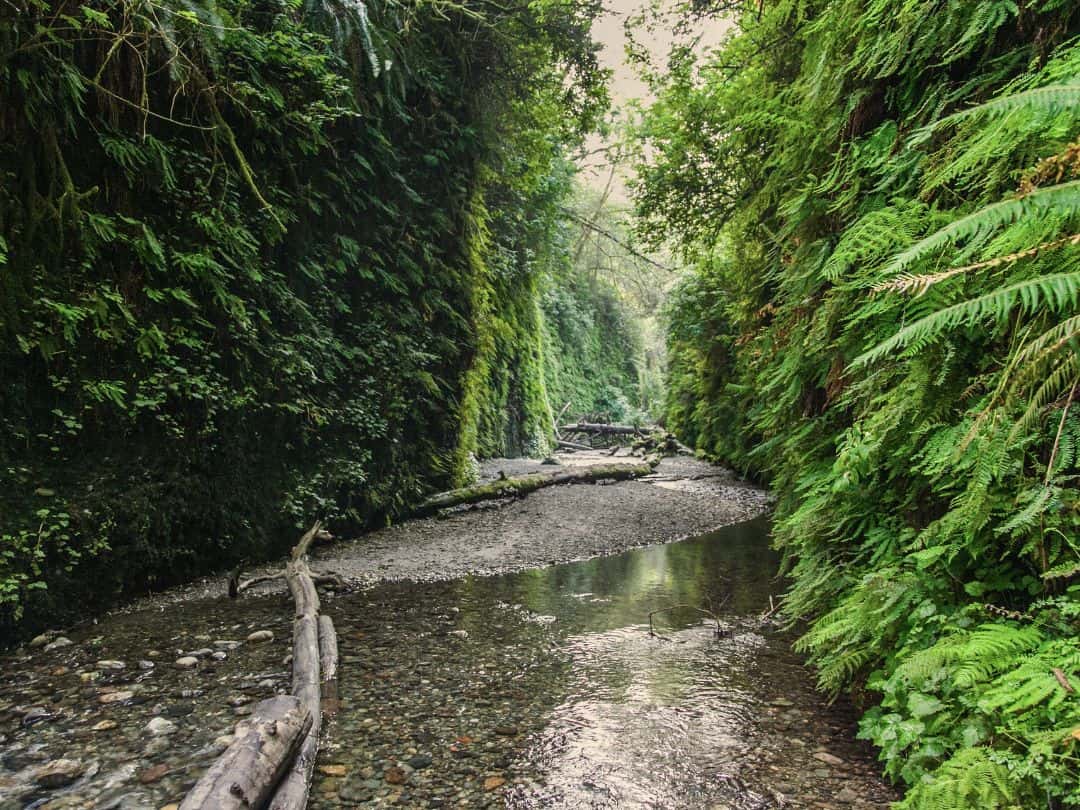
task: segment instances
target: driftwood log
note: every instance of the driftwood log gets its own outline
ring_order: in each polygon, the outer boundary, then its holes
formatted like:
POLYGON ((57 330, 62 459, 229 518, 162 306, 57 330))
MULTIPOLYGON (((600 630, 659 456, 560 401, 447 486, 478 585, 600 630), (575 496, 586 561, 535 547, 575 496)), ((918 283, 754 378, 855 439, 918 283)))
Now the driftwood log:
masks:
POLYGON ((580 433, 591 433, 605 435, 631 435, 640 436, 646 433, 642 428, 630 425, 604 424, 580 422, 576 424, 558 426, 561 434, 580 433))
POLYGON ((563 440, 557 440, 557 446, 562 449, 579 450, 590 451, 593 449, 591 445, 563 440))
MULTIPOLYGON (((336 684, 338 661, 336 632, 329 617, 320 615, 320 601, 307 560, 309 546, 320 534, 321 524, 317 521, 293 549, 283 575, 294 601, 292 673, 292 694, 261 703, 253 713, 248 730, 225 751, 184 799, 182 810, 217 810, 221 808, 271 808, 275 810, 302 810, 306 807, 312 774, 318 749, 323 709, 322 696, 328 689, 328 678, 333 678, 333 712, 337 709, 336 684), (286 706, 303 718, 302 728, 283 745, 277 730, 286 706), (225 800, 219 798, 226 794, 232 798, 225 800)), ((244 586, 276 577, 256 577, 244 586)), ((244 589, 237 585, 230 593, 244 589)))
POLYGON ((438 494, 425 501, 418 509, 419 515, 432 514, 440 510, 487 500, 509 497, 518 497, 548 486, 572 483, 593 483, 604 480, 625 480, 649 475, 659 461, 659 456, 651 456, 642 462, 606 464, 560 470, 552 473, 535 473, 513 478, 506 478, 438 494))
POLYGON ((256 707, 244 731, 238 733, 234 741, 204 774, 180 804, 180 810, 245 810, 264 806, 311 728, 312 716, 307 706, 293 695, 282 695, 260 702, 256 707))

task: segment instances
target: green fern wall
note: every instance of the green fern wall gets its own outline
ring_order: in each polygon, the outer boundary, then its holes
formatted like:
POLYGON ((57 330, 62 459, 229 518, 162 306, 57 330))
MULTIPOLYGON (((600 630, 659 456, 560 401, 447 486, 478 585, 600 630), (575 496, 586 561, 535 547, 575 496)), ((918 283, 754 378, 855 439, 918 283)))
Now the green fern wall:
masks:
POLYGON ((1080 474, 1080 276, 1077 138, 1080 132, 1080 8, 1069 2, 777 1, 744 12, 725 47, 699 63, 682 51, 671 75, 655 83, 656 102, 644 118, 639 211, 656 236, 677 235, 690 269, 670 299, 667 422, 705 454, 769 481, 778 497, 775 533, 790 583, 784 606, 826 691, 852 690, 866 710, 860 733, 879 747, 887 774, 909 789, 901 808, 1060 808, 1080 805, 1080 500, 1076 483, 1080 474))

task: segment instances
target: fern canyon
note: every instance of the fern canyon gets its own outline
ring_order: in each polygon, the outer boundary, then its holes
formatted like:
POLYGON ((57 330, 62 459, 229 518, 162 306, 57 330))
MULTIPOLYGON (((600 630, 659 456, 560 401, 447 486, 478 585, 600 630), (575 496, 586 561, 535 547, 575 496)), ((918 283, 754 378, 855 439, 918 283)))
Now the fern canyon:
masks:
POLYGON ((639 810, 1063 810, 1080 807, 1080 1, 1043 0, 0 0, 0 810, 291 810, 365 807, 639 810))

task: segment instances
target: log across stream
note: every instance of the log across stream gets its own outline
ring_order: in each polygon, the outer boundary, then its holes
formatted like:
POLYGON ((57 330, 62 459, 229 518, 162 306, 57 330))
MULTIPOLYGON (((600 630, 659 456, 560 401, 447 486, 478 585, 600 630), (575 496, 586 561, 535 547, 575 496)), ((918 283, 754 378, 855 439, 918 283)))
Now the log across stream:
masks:
MULTIPOLYGON (((409 580, 376 582, 356 593, 320 595, 323 611, 335 619, 340 653, 339 713, 325 726, 308 805, 314 808, 381 806, 766 808, 784 807, 884 807, 892 794, 877 777, 873 754, 855 741, 851 712, 843 705, 828 706, 782 633, 760 617, 779 588, 763 519, 678 542, 623 551, 654 539, 697 533, 709 521, 728 521, 762 511, 764 495, 692 460, 665 460, 650 479, 599 486, 550 487, 490 509, 413 522, 316 553, 315 570, 340 569, 350 578, 368 570, 409 580), (722 604, 723 637, 702 620, 696 606, 722 604), (648 634, 648 612, 678 603, 690 606, 656 616, 664 640, 648 634), (497 576, 462 576, 456 564, 507 571, 497 576), (546 559, 594 554, 608 555, 541 568, 546 559)), ((14 650, 0 659, 0 807, 52 802, 71 807, 159 808, 179 801, 231 744, 238 721, 250 723, 259 702, 292 691, 293 598, 274 583, 230 601, 217 578, 204 596, 193 588, 64 632, 70 646, 14 650)), ((506 472, 518 474, 526 464, 505 462, 506 472)))

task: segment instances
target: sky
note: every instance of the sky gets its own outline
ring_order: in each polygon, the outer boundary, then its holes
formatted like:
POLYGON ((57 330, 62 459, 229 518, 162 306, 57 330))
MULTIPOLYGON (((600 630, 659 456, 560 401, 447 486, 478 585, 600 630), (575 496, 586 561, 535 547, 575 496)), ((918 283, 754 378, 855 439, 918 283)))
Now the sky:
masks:
MULTIPOLYGON (((619 108, 635 98, 647 103, 651 98, 648 88, 638 77, 633 67, 627 64, 625 54, 627 40, 624 25, 627 18, 639 12, 649 4, 646 0, 607 0, 603 3, 607 12, 593 23, 593 36, 601 46, 599 57, 600 65, 612 71, 610 91, 613 106, 619 108)), ((581 163, 581 179, 601 192, 607 184, 611 168, 604 158, 591 153, 603 148, 606 142, 598 136, 592 136, 587 142, 587 156, 581 163)), ((662 64, 673 40, 670 32, 657 28, 647 38, 654 64, 662 64)), ((609 199, 615 204, 629 204, 629 195, 627 190, 628 168, 620 165, 616 170, 609 199)), ((704 24, 697 33, 701 35, 701 47, 706 48, 718 43, 728 26, 726 21, 714 20, 704 24)))

